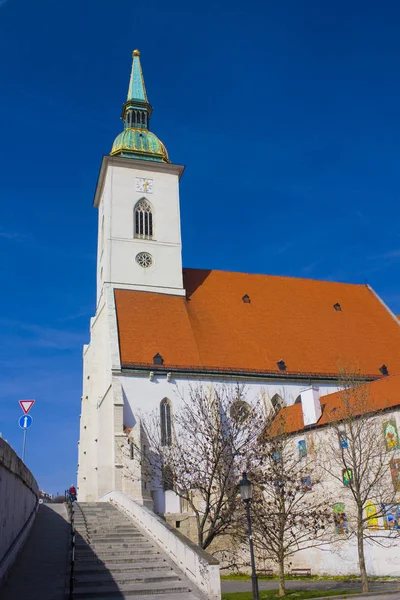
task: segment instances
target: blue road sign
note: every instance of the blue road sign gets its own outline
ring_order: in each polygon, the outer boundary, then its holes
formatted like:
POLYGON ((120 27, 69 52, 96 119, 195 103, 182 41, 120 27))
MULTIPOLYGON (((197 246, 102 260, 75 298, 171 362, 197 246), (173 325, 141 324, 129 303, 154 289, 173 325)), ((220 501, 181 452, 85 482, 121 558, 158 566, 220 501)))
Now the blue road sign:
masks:
POLYGON ((33 422, 33 417, 28 414, 26 415, 22 415, 19 419, 19 424, 20 428, 27 430, 32 424, 33 422))

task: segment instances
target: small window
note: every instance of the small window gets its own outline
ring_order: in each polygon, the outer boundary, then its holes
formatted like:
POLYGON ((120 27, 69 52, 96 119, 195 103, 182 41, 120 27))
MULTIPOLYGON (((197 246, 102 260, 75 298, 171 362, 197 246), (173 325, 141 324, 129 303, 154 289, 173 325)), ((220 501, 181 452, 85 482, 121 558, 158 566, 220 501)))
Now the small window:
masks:
POLYGON ((280 409, 283 405, 284 404, 283 400, 279 394, 275 394, 272 398, 271 401, 272 407, 273 405, 274 410, 276 410, 280 409))
POLYGON ((307 455, 307 450, 306 441, 304 440, 300 440, 298 443, 299 455, 300 459, 305 458, 307 455))
POLYGON ((135 237, 142 239, 153 239, 153 216, 151 207, 149 202, 143 197, 135 206, 135 237))
POLYGON ((158 366, 163 365, 164 360, 163 359, 162 355, 159 353, 157 353, 153 358, 153 364, 158 366))
POLYGON ((164 398, 160 404, 160 416, 161 438, 161 442, 162 446, 172 446, 172 431, 171 408, 171 404, 168 398, 164 398))
POLYGON ((347 435, 345 431, 340 431, 339 434, 339 443, 341 448, 343 449, 347 449, 348 447, 348 440, 347 435))
POLYGON ((247 419, 249 415, 251 410, 250 405, 246 402, 242 400, 237 400, 232 403, 230 410, 230 415, 233 421, 239 423, 243 423, 247 419))
POLYGON ((277 362, 278 369, 281 371, 286 371, 286 367, 287 369, 284 359, 283 361, 282 359, 277 362))
POLYGON ((250 298, 246 293, 242 298, 243 303, 247 303, 249 304, 250 302, 250 298))
POLYGON ((335 311, 340 311, 338 312, 342 311, 342 309, 340 303, 336 303, 332 306, 334 307, 335 311))
POLYGON ((303 477, 301 481, 302 481, 302 490, 305 491, 312 491, 312 481, 310 476, 305 476, 307 477, 303 477))

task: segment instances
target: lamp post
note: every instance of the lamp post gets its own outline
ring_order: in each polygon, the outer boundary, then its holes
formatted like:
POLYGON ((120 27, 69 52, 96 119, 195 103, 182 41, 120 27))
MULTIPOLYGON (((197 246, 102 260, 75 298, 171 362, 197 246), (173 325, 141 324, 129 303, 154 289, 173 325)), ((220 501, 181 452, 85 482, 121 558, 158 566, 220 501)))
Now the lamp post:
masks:
POLYGON ((252 573, 251 577, 252 581, 252 588, 253 600, 259 600, 258 580, 257 578, 255 566, 254 550, 252 534, 252 530, 250 508, 253 490, 251 481, 248 480, 247 473, 243 472, 241 480, 239 484, 241 497, 245 505, 248 527, 248 532, 250 551, 251 565, 252 573))

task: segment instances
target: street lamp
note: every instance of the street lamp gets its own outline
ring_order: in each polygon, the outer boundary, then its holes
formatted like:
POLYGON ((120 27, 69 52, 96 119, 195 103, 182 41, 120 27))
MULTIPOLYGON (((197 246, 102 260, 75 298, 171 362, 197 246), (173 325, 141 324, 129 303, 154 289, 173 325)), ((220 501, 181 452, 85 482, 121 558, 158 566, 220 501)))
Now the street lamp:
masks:
POLYGON ((253 600, 259 600, 258 580, 256 574, 254 554, 250 508, 250 504, 252 499, 253 487, 251 481, 248 480, 246 471, 242 474, 242 478, 239 484, 241 496, 246 508, 247 521, 248 525, 248 532, 250 551, 251 565, 252 573, 251 577, 252 581, 252 588, 253 600))

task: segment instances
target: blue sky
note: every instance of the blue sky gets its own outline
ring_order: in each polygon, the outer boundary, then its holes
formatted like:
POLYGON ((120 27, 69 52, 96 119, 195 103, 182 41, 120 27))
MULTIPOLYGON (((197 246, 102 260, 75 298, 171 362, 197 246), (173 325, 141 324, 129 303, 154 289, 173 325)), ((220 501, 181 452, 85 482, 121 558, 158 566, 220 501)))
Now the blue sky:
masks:
POLYGON ((95 305, 96 213, 92 201, 101 158, 121 129, 120 112, 127 90, 133 48, 140 48, 148 95, 154 107, 152 129, 166 145, 173 162, 188 165, 181 184, 183 255, 185 266, 277 274, 371 284, 393 310, 400 313, 399 164, 400 160, 399 3, 395 2, 286 0, 281 2, 224 0, 202 3, 180 0, 147 0, 146 5, 124 0, 114 3, 104 0, 0 0, 0 125, 2 137, 0 191, 0 269, 2 285, 0 320, 0 432, 20 452, 23 436, 17 425, 20 398, 35 398, 34 423, 27 436, 27 463, 45 490, 59 492, 75 480, 81 388, 81 348, 88 340, 88 324, 95 305))

